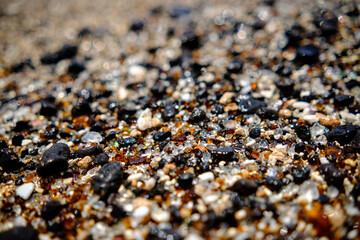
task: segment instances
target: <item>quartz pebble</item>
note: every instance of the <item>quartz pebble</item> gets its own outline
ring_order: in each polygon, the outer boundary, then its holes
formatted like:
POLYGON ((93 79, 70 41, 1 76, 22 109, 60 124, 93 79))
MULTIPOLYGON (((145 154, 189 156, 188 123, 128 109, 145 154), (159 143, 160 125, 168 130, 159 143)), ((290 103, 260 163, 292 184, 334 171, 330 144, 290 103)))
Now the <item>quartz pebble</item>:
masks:
POLYGON ((152 127, 152 117, 151 110, 149 109, 144 109, 146 110, 142 111, 137 121, 137 126, 139 130, 143 131, 148 129, 152 127))
POLYGON ((35 187, 36 186, 32 183, 26 183, 16 188, 16 195, 20 196, 21 198, 25 200, 29 199, 29 198, 33 192, 35 187))
POLYGON ((87 133, 86 133, 82 136, 81 141, 87 143, 100 143, 103 139, 101 135, 97 132, 92 131, 87 133))

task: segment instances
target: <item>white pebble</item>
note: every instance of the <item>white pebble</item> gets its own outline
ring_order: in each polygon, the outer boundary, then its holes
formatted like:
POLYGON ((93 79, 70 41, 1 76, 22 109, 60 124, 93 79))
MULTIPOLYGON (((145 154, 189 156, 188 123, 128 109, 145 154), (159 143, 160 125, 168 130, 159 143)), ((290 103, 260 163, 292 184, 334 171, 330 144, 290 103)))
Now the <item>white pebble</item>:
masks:
POLYGON ((203 173, 198 176, 200 182, 201 180, 201 182, 208 181, 214 181, 214 174, 211 172, 207 172, 203 173))
POLYGON ((32 143, 32 140, 28 139, 23 139, 21 143, 22 146, 26 146, 32 143))
POLYGON ((152 211, 151 216, 152 220, 153 220, 158 223, 162 223, 167 222, 170 220, 170 216, 169 212, 166 211, 161 208, 157 208, 152 211))
POLYGON ((296 101, 298 102, 294 102, 292 105, 292 107, 297 108, 295 109, 303 110, 309 106, 310 104, 308 102, 300 101, 296 101))
POLYGON ((319 121, 318 117, 314 115, 304 115, 303 118, 305 121, 311 124, 312 124, 319 121))
POLYGON ((152 127, 152 123, 151 118, 152 120, 152 114, 150 109, 148 108, 141 112, 141 113, 137 121, 137 125, 138 129, 143 131, 152 127))
POLYGON ((33 183, 26 183, 16 188, 16 195, 17 195, 24 199, 25 200, 27 200, 31 195, 34 190, 34 186, 35 187, 33 183))
POLYGON ((101 135, 97 132, 93 131, 91 131, 87 133, 82 136, 81 141, 87 143, 98 143, 102 141, 103 139, 101 135))
POLYGON ((142 222, 145 217, 149 215, 150 211, 149 207, 143 206, 142 207, 136 208, 133 212, 131 217, 132 221, 131 220, 131 225, 133 228, 138 227, 138 225, 142 222))

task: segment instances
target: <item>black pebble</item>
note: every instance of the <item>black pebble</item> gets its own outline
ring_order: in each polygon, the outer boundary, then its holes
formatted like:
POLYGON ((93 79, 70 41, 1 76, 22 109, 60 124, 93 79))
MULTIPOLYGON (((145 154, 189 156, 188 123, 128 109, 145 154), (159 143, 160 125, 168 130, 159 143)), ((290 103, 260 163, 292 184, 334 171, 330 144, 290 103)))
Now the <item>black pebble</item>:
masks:
POLYGON ((243 63, 240 59, 236 58, 232 61, 231 61, 227 67, 227 72, 230 73, 240 73, 243 67, 243 63))
POLYGON ((81 99, 74 105, 71 111, 71 113, 73 117, 77 117, 85 115, 90 115, 92 114, 92 110, 89 103, 86 101, 82 99, 81 99))
POLYGON ((186 189, 191 188, 193 179, 193 174, 189 173, 183 173, 181 174, 180 174, 177 180, 179 184, 179 185, 182 189, 186 189))
POLYGON ((322 204, 328 203, 330 199, 329 198, 329 197, 323 194, 322 193, 319 197, 318 201, 322 204))
POLYGON ((224 113, 224 107, 220 104, 215 104, 211 106, 211 113, 218 115, 224 113))
POLYGON ((175 19, 185 16, 189 15, 191 13, 191 9, 185 6, 176 6, 172 8, 170 15, 170 17, 175 19))
POLYGON ((340 107, 346 107, 350 105, 354 102, 354 96, 341 94, 341 95, 336 96, 334 100, 334 105, 340 107))
POLYGON ((166 106, 163 112, 162 113, 162 118, 165 120, 163 121, 168 121, 175 117, 177 111, 176 111, 175 107, 171 104, 171 105, 166 106))
POLYGON ((8 146, 5 140, 0 140, 0 149, 8 148, 8 146))
POLYGON ((78 74, 86 69, 84 63, 76 61, 74 61, 70 64, 72 65, 69 65, 68 69, 68 73, 71 74, 77 75, 78 74))
POLYGON ((74 45, 69 45, 65 44, 61 49, 56 52, 52 53, 48 53, 42 56, 41 59, 41 63, 44 64, 54 64, 64 59, 67 59, 75 57, 78 51, 78 47, 74 45))
POLYGON ((166 94, 167 87, 164 84, 160 83, 155 83, 151 88, 150 90, 154 97, 161 98, 166 94))
POLYGON ((256 181, 255 180, 243 179, 238 179, 230 189, 231 190, 238 193, 241 196, 247 196, 252 194, 255 193, 258 187, 258 185, 256 181))
POLYGON ((256 110, 256 113, 260 118, 264 119, 273 120, 277 120, 279 117, 278 112, 276 110, 266 107, 262 107, 256 110))
POLYGON ((20 132, 25 130, 29 130, 31 126, 30 126, 28 121, 18 121, 15 126, 13 130, 16 132, 20 132))
POLYGON ((333 130, 327 134, 327 137, 328 141, 336 141, 340 143, 341 144, 345 144, 351 142, 352 139, 356 136, 358 128, 360 128, 358 126, 350 124, 346 124, 344 125, 340 125, 335 127, 334 130, 333 130))
POLYGON ((169 131, 165 131, 163 132, 158 132, 153 135, 153 139, 156 141, 162 141, 166 140, 166 139, 171 137, 171 132, 169 131))
POLYGON ((150 233, 146 236, 146 240, 165 240, 169 239, 176 240, 181 240, 184 238, 175 230, 170 228, 160 229, 156 228, 152 228, 150 231, 150 233))
POLYGON ((135 144, 136 144, 137 140, 135 138, 131 137, 125 137, 127 138, 122 138, 118 140, 119 147, 126 147, 131 146, 135 144))
POLYGON ((120 204, 116 204, 112 206, 114 207, 113 208, 111 212, 111 216, 113 216, 115 218, 120 220, 121 219, 127 216, 127 212, 124 209, 120 204))
POLYGON ((190 50, 194 50, 199 48, 200 46, 200 39, 193 30, 188 30, 184 32, 181 37, 182 44, 182 48, 190 50))
POLYGON ((97 156, 96 157, 93 161, 92 163, 95 165, 104 165, 109 162, 109 157, 106 153, 102 153, 97 156))
POLYGON ((280 80, 276 82, 276 86, 279 88, 280 92, 283 96, 288 97, 292 96, 295 84, 295 81, 289 78, 285 78, 285 79, 280 80))
POLYGON ((295 147, 295 152, 299 153, 304 152, 306 148, 304 147, 306 147, 304 143, 302 142, 300 142, 296 144, 295 147))
POLYGON ((103 152, 103 148, 101 146, 97 145, 91 145, 93 146, 84 147, 77 150, 75 150, 79 157, 91 156, 92 155, 97 155, 103 152))
POLYGON ((66 171, 68 167, 68 160, 70 153, 70 149, 67 144, 61 143, 57 143, 49 149, 45 151, 39 164, 37 168, 37 172, 40 177, 45 177, 45 178, 50 176, 55 175, 63 171, 66 171))
POLYGON ((266 180, 266 184, 269 189, 273 191, 277 191, 276 192, 280 190, 283 185, 283 183, 279 178, 275 177, 267 177, 266 180))
POLYGON ((56 106, 53 104, 45 100, 44 99, 41 103, 41 108, 39 114, 47 117, 55 116, 57 115, 57 111, 58 111, 56 106))
POLYGON ((295 129, 295 131, 298 137, 304 141, 309 141, 311 137, 310 129, 307 125, 303 125, 301 126, 297 126, 295 129))
POLYGON ((210 152, 215 160, 231 160, 234 154, 234 149, 231 147, 225 147, 223 148, 211 149, 210 152))
POLYGON ((15 73, 17 73, 21 72, 26 68, 35 69, 35 68, 33 64, 31 59, 27 59, 27 60, 21 62, 13 65, 11 67, 11 71, 15 73))
POLYGON ((206 116, 206 115, 205 111, 199 108, 195 108, 191 114, 190 117, 189 121, 192 123, 197 123, 201 121, 205 120, 206 116))
POLYGON ((4 149, 0 149, 0 166, 3 170, 5 172, 12 172, 20 169, 20 168, 25 166, 20 160, 19 158, 13 150, 14 149, 5 148, 4 149))
POLYGON ((320 51, 318 47, 314 45, 310 44, 308 45, 302 46, 297 49, 296 56, 296 60, 304 64, 312 64, 317 62, 319 57, 320 51))
POLYGON ((319 166, 319 169, 320 173, 325 175, 325 179, 328 184, 329 185, 333 185, 338 188, 341 189, 343 188, 343 181, 345 177, 345 175, 340 169, 336 168, 333 164, 329 163, 330 164, 323 164, 319 166))
POLYGON ((107 133, 104 138, 105 138, 105 140, 109 141, 116 138, 116 132, 115 131, 111 131, 107 133))
POLYGON ((262 107, 266 107, 267 105, 265 102, 255 99, 251 96, 249 95, 239 95, 236 99, 235 101, 238 103, 239 111, 240 114, 252 114, 256 112, 256 110, 262 107))
POLYGON ((41 214, 42 218, 46 220, 50 220, 56 217, 59 212, 61 211, 64 206, 58 201, 54 200, 45 202, 41 210, 41 214))
POLYGON ((78 37, 80 38, 91 35, 92 33, 90 29, 86 27, 84 28, 82 28, 78 33, 78 37))
POLYGON ((123 179, 123 170, 119 162, 112 162, 105 164, 97 173, 93 178, 92 181, 92 186, 94 190, 95 193, 101 195, 101 196, 106 198, 110 193, 115 192, 117 191, 120 186, 123 179))
POLYGON ((306 167, 298 167, 294 169, 292 174, 294 179, 294 181, 296 184, 300 184, 302 183, 309 178, 310 174, 310 169, 306 167))
POLYGON ((261 133, 261 129, 259 128, 255 128, 257 127, 253 128, 252 128, 249 133, 249 137, 254 138, 255 138, 259 137, 261 133))
POLYGON ((141 19, 137 19, 133 21, 130 27, 130 30, 136 32, 143 30, 146 24, 147 23, 143 20, 141 19))
POLYGON ((34 229, 30 227, 15 227, 11 229, 0 233, 0 240, 37 240, 38 238, 38 232, 34 229))

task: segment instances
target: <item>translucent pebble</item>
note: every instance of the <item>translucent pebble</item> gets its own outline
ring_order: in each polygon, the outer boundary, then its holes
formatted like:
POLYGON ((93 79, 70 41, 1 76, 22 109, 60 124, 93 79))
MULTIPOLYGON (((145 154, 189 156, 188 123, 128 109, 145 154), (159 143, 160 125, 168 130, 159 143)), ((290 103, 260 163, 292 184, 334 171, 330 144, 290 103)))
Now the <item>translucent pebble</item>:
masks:
POLYGON ((322 135, 328 132, 327 128, 324 126, 320 124, 315 123, 310 129, 311 132, 311 136, 315 137, 318 136, 322 135))
POLYGON ((92 131, 87 133, 82 136, 81 141, 87 143, 98 143, 102 141, 103 139, 101 135, 97 132, 92 131))

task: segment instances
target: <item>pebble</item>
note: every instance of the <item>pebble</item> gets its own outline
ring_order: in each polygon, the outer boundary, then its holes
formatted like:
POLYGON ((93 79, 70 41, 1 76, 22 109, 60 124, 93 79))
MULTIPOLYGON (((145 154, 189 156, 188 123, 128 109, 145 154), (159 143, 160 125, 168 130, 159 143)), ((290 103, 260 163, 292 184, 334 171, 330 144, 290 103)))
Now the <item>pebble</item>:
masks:
POLYGON ((58 109, 57 108, 55 105, 45 100, 44 99, 41 103, 41 108, 39 114, 44 116, 49 117, 56 116, 57 114, 58 109))
POLYGON ((100 143, 103 139, 103 138, 100 133, 93 131, 89 131, 91 132, 86 133, 82 136, 81 141, 87 143, 100 143))
POLYGON ((80 148, 72 153, 77 157, 83 157, 88 156, 97 155, 103 152, 103 148, 101 146, 97 145, 91 145, 93 146, 84 147, 80 148))
POLYGON ((231 147, 227 147, 223 148, 218 148, 209 150, 212 155, 214 159, 219 160, 231 160, 234 154, 234 149, 231 147))
POLYGON ((155 118, 157 117, 153 118, 152 118, 151 122, 152 120, 152 127, 154 128, 158 128, 162 126, 163 124, 163 122, 161 118, 155 118))
POLYGON ((175 116, 177 112, 174 106, 174 105, 171 104, 171 105, 166 106, 162 113, 162 118, 165 120, 163 121, 168 121, 175 117, 175 116))
POLYGON ((334 99, 334 105, 338 107, 347 107, 353 103, 355 98, 353 97, 355 96, 341 94, 337 96, 334 99))
POLYGON ((252 128, 249 132, 249 137, 254 138, 255 138, 259 137, 261 133, 261 129, 259 128, 252 128))
POLYGON ((137 121, 137 128, 142 131, 146 130, 152 127, 152 114, 150 109, 148 108, 141 112, 141 113, 137 121))
POLYGON ((202 182, 209 182, 214 181, 214 174, 211 172, 207 172, 200 174, 198 177, 199 181, 202 182))
POLYGON ((306 45, 305 45, 298 48, 296 52, 296 59, 301 62, 307 64, 312 64, 317 62, 319 58, 320 52, 319 48, 317 46, 310 44, 306 45))
POLYGON ((6 148, 2 148, 4 149, 0 149, 0 167, 6 172, 11 172, 16 171, 25 166, 23 163, 12 149, 6 148))
POLYGON ((52 201, 45 202, 41 209, 41 214, 42 218, 48 221, 51 220, 56 217, 59 213, 64 207, 59 201, 55 200, 50 200, 52 201))
POLYGON ((104 197, 106 198, 110 193, 115 192, 117 191, 120 186, 123 179, 123 170, 120 163, 118 162, 111 162, 102 166, 102 167, 96 174, 93 178, 91 182, 95 193, 101 195, 99 196, 104 197))
POLYGON ((231 186, 230 190, 231 190, 238 193, 239 195, 243 196, 247 196, 252 194, 255 193, 258 187, 258 185, 255 180, 243 179, 239 179, 231 186))
POLYGON ((119 147, 128 147, 133 145, 137 143, 137 140, 135 138, 131 137, 125 137, 127 138, 122 138, 118 140, 119 147))
POLYGON ((158 132, 153 135, 154 142, 155 141, 163 141, 167 139, 167 138, 171 138, 171 132, 169 131, 165 131, 163 132, 158 132))
POLYGON ((242 136, 246 136, 246 132, 244 128, 240 127, 241 128, 237 128, 234 133, 235 135, 242 136))
POLYGON ((182 189, 187 189, 192 187, 192 182, 194 177, 193 174, 189 173, 183 173, 181 174, 180 174, 177 180, 179 185, 182 189))
POLYGON ((92 110, 89 103, 85 100, 81 99, 77 101, 77 102, 73 107, 71 111, 71 113, 73 117, 77 117, 85 115, 90 115, 92 114, 92 110))
POLYGON ((305 121, 310 124, 315 124, 313 123, 319 122, 319 118, 315 115, 312 115, 308 114, 310 115, 305 115, 302 117, 304 121, 305 121))
POLYGON ((130 133, 130 137, 132 137, 136 139, 140 137, 142 134, 141 132, 136 129, 132 130, 130 133))
POLYGON ((301 126, 297 126, 295 129, 295 131, 298 137, 304 141, 309 141, 311 137, 310 129, 307 125, 303 125, 301 126))
POLYGON ((234 97, 235 97, 235 93, 231 92, 225 92, 222 96, 219 101, 219 103, 225 105, 232 102, 234 97))
POLYGON ((292 106, 292 107, 300 110, 304 110, 306 108, 310 106, 311 105, 307 102, 301 101, 297 101, 293 103, 292 106))
POLYGON ((32 183, 26 183, 22 185, 18 187, 17 187, 15 191, 17 196, 19 196, 23 199, 25 200, 29 199, 29 198, 33 192, 35 188, 35 185, 32 183))
POLYGON ((89 156, 87 156, 83 158, 79 161, 78 162, 77 164, 79 168, 83 169, 87 169, 91 163, 92 161, 91 157, 89 156))
POLYGON ((251 96, 249 95, 240 95, 236 98, 236 102, 238 103, 239 112, 242 114, 252 114, 256 112, 256 110, 262 107, 266 107, 267 105, 265 102, 255 99, 251 96))
POLYGON ((39 234, 37 230, 36 230, 31 227, 22 227, 18 226, 2 232, 0 232, 0 239, 7 240, 34 240, 38 239, 39 234))
POLYGON ((347 124, 343 125, 335 126, 335 127, 332 131, 327 134, 327 137, 328 141, 336 141, 340 143, 341 144, 345 144, 350 142, 356 135, 357 131, 359 128, 358 126, 350 124, 347 124))
POLYGON ((317 113, 315 114, 317 118, 318 118, 320 123, 325 126, 335 126, 340 124, 340 121, 334 119, 329 116, 319 113, 317 113))
POLYGON ((48 53, 42 56, 40 60, 41 60, 41 63, 46 65, 51 64, 55 64, 60 61, 64 59, 67 59, 72 58, 76 56, 78 51, 78 47, 74 45, 65 44, 62 48, 57 51, 52 53, 48 53))
POLYGON ((195 108, 191 114, 190 117, 189 121, 192 123, 197 123, 201 121, 205 120, 206 116, 206 115, 205 111, 200 108, 195 108))
POLYGON ((12 141, 11 142, 13 146, 21 146, 22 144, 22 140, 23 142, 24 136, 22 134, 18 133, 16 134, 12 137, 12 141))
POLYGON ((170 218, 170 214, 169 212, 162 209, 162 208, 159 207, 152 210, 151 215, 151 219, 158 223, 165 223, 169 222, 170 218))
POLYGON ((144 219, 146 217, 150 214, 150 208, 145 206, 142 206, 137 208, 132 212, 131 217, 131 221, 130 223, 133 228, 139 227, 138 226, 144 219))
POLYGON ((57 143, 50 148, 44 152, 40 162, 37 168, 37 172, 40 177, 45 177, 45 178, 59 173, 68 169, 68 160, 70 152, 69 146, 63 143, 57 143))

